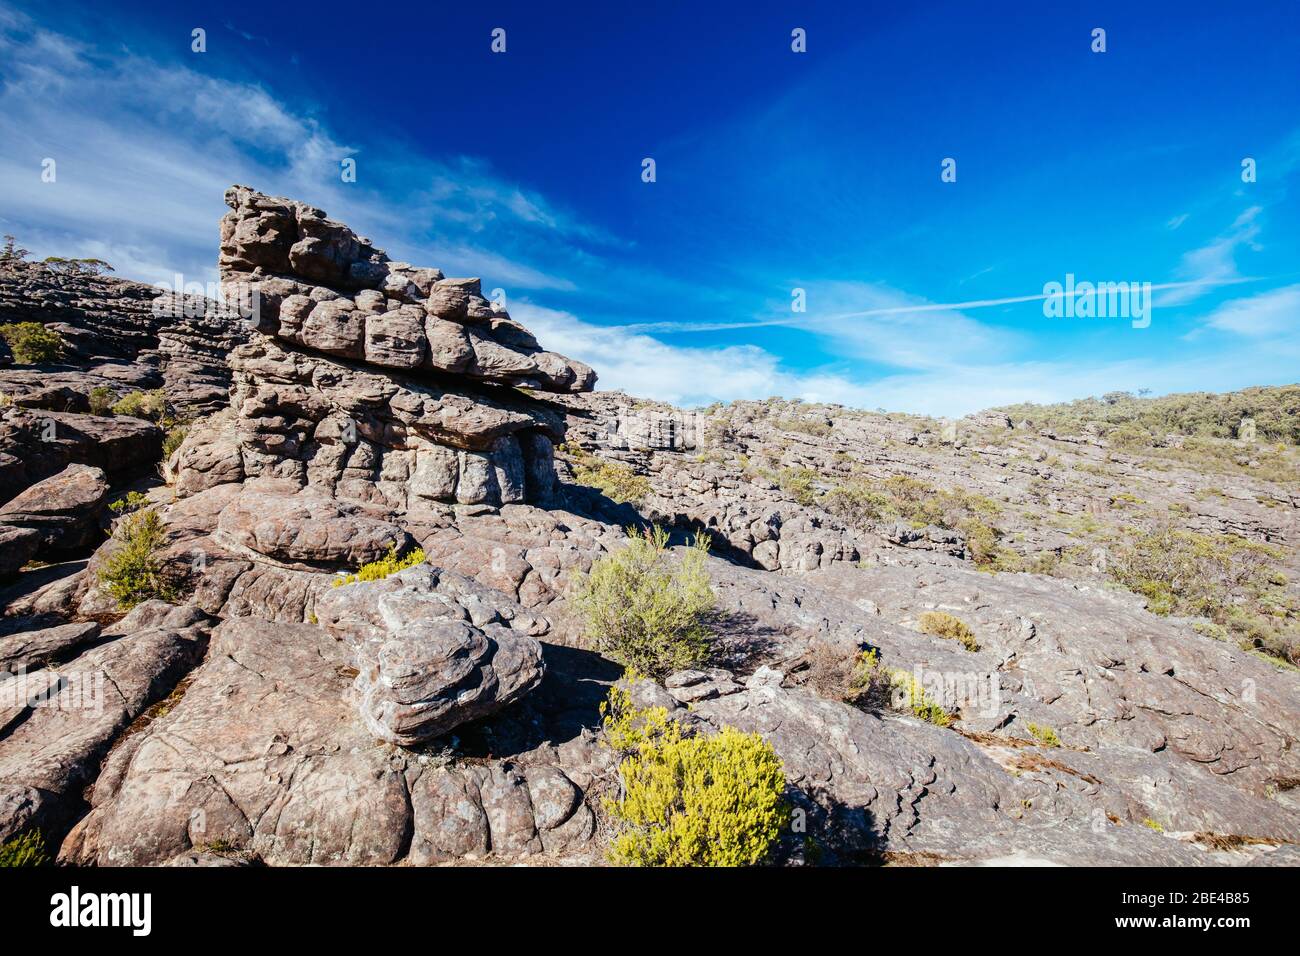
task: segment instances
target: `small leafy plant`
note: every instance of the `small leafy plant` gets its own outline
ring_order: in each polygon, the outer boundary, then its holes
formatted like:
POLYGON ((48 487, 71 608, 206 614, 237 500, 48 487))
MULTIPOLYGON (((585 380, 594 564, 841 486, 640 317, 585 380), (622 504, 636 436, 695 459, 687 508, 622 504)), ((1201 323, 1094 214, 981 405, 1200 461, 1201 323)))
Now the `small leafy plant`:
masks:
POLYGON ((90 414, 101 416, 112 416, 112 407, 117 400, 115 392, 107 386, 97 386, 91 390, 88 397, 90 414))
POLYGON ((1062 742, 1057 733, 1052 727, 1029 722, 1026 726, 1026 730, 1043 746, 1053 748, 1058 748, 1062 746, 1062 742))
POLYGON ((158 424, 164 421, 168 412, 167 402, 162 388, 148 391, 135 390, 125 395, 111 406, 113 414, 141 418, 158 424))
POLYGON ((332 586, 338 587, 353 583, 380 580, 425 561, 426 555, 422 548, 417 547, 404 556, 399 556, 396 544, 391 544, 385 557, 362 565, 355 573, 339 576, 333 581, 332 586))
POLYGON ((26 833, 0 844, 0 867, 30 867, 47 865, 50 860, 41 832, 36 828, 26 833))
POLYGON ((149 504, 150 500, 147 495, 137 491, 130 491, 126 496, 111 503, 109 507, 114 514, 119 516, 137 511, 149 504))
POLYGON ((973 631, 966 623, 949 613, 941 611, 928 611, 921 614, 919 620, 920 630, 924 633, 958 641, 969 651, 977 652, 980 648, 973 631))
POLYGON ((710 636, 704 620, 716 601, 705 563, 711 538, 700 534, 674 563, 667 550, 668 532, 656 526, 644 531, 630 528, 628 545, 596 561, 579 586, 573 602, 585 623, 585 637, 598 652, 643 674, 658 678, 701 661, 707 654, 710 636))
POLYGON ((63 341, 57 333, 36 322, 22 322, 0 325, 0 335, 9 345, 16 362, 20 364, 43 364, 56 361, 61 357, 63 350, 63 341))
POLYGON ((128 514, 120 522, 114 536, 118 543, 99 571, 99 582, 117 602, 119 608, 125 612, 148 599, 175 600, 176 588, 168 578, 159 555, 166 543, 166 534, 161 517, 154 509, 145 509, 128 514))
POLYGON ((646 477, 639 475, 629 466, 622 463, 605 461, 576 446, 566 445, 560 449, 573 459, 574 476, 580 484, 596 488, 615 503, 630 503, 637 507, 651 492, 650 482, 646 477))

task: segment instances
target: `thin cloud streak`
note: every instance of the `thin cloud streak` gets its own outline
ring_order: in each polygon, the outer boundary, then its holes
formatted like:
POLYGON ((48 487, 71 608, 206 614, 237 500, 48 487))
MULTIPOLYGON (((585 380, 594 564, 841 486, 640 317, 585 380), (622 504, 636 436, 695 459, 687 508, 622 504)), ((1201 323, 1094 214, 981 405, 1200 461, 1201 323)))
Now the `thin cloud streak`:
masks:
MULTIPOLYGON (((815 323, 840 321, 856 318, 942 311, 953 311, 1059 299, 1065 298, 1067 293, 1061 292, 966 301, 953 303, 936 303, 880 308, 834 314, 807 319, 781 318, 753 320, 738 322, 680 322, 668 321, 648 323, 634 323, 616 326, 626 331, 650 333, 695 332, 707 332, 780 326, 816 331, 815 323)), ((1211 279, 1151 284, 1152 292, 1196 286, 1219 286, 1264 281, 1264 277, 1238 277, 1225 279, 1211 279)), ((1085 294, 1076 290, 1073 296, 1078 297, 1085 294)))

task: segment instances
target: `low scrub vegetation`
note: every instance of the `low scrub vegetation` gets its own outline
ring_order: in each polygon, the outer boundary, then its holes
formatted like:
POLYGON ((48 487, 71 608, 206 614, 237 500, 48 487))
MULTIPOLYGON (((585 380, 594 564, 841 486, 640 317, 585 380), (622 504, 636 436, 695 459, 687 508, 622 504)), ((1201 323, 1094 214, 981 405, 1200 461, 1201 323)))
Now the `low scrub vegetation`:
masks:
POLYGON ((700 662, 708 655, 709 639, 706 617, 716 604, 706 565, 710 536, 700 535, 674 559, 668 548, 669 533, 657 525, 647 530, 629 529, 628 545, 596 561, 576 589, 574 604, 583 621, 585 636, 595 650, 635 671, 657 678, 700 662))
POLYGON ((136 491, 130 491, 122 498, 116 500, 110 504, 109 509, 116 517, 138 511, 150 503, 149 495, 136 491))
POLYGON ((51 862, 40 830, 33 830, 0 844, 0 867, 27 867, 42 866, 51 862))
POLYGON ((950 613, 939 611, 926 611, 919 618, 919 629, 924 633, 957 641, 968 650, 974 652, 980 649, 974 633, 968 625, 950 613))
POLYGON ((167 430, 165 435, 162 448, 162 455, 163 461, 167 461, 183 442, 188 435, 188 425, 176 425, 167 430))
POLYGON ((115 271, 114 267, 106 261, 98 258, 80 258, 48 257, 42 261, 45 266, 52 271, 70 275, 93 276, 115 271))
POLYGON ((1051 727, 1030 722, 1026 724, 1026 729, 1037 742, 1044 747, 1055 748, 1061 747, 1062 743, 1056 731, 1051 727))
POLYGON ((88 398, 90 413, 99 416, 112 416, 112 407, 117 400, 116 394, 111 388, 104 386, 97 386, 90 391, 88 398))
POLYGON ((954 718, 949 711, 928 695, 912 673, 904 669, 887 667, 880 659, 876 649, 868 649, 847 660, 824 647, 815 652, 810 662, 806 685, 823 697, 841 701, 872 712, 891 710, 907 713, 940 727, 950 727, 954 718))
POLYGON ((1162 525, 1151 530, 1126 529, 1123 538, 1110 549, 1107 570, 1114 581, 1147 599, 1148 609, 1157 614, 1202 617, 1212 622, 1245 647, 1255 648, 1293 663, 1300 661, 1300 609, 1287 589, 1287 576, 1273 563, 1285 557, 1279 549, 1231 535, 1206 535, 1162 525))
POLYGON ((629 503, 638 507, 651 492, 649 479, 637 474, 631 467, 623 463, 606 461, 576 446, 566 445, 560 448, 572 461, 575 478, 580 484, 596 488, 615 503, 629 503))
POLYGON ((0 335, 9 346, 16 363, 25 365, 50 363, 59 360, 63 351, 63 341, 57 333, 36 322, 20 322, 0 325, 0 335))
POLYGON ((758 865, 770 857, 789 818, 782 763, 770 744, 757 734, 747 734, 726 726, 717 735, 686 735, 663 707, 636 710, 627 691, 615 686, 603 711, 607 741, 623 755, 619 768, 621 792, 618 798, 606 798, 603 807, 617 829, 609 853, 611 861, 621 865, 729 867, 758 865))
POLYGON ((119 523, 114 535, 116 543, 99 572, 99 583, 117 602, 119 609, 126 611, 149 599, 175 600, 176 588, 169 579, 159 555, 166 543, 166 534, 161 517, 154 509, 146 509, 127 514, 119 523))
POLYGON ((1121 443, 1132 445, 1149 444, 1170 434, 1211 438, 1235 438, 1241 419, 1248 417, 1255 421, 1257 437, 1263 441, 1278 441, 1293 445, 1300 444, 1300 384, 1277 387, 1261 387, 1220 394, 1204 392, 1174 394, 1155 398, 1140 397, 1128 392, 1111 392, 1099 398, 1090 398, 1053 405, 1020 404, 999 408, 1016 422, 1027 421, 1035 428, 1049 428, 1063 434, 1081 434, 1091 425, 1098 425, 1121 443))
POLYGON ((991 521, 1001 513, 1002 506, 993 499, 959 489, 940 489, 918 479, 897 475, 882 480, 865 477, 857 477, 837 485, 823 497, 820 503, 829 511, 849 524, 866 530, 883 523, 903 520, 917 528, 933 526, 962 532, 966 536, 967 549, 974 563, 985 570, 1019 570, 1019 556, 1000 544, 1002 533, 991 521))
POLYGON ((168 416, 168 405, 162 388, 148 391, 135 390, 126 394, 111 406, 112 414, 141 418, 160 425, 168 416))
POLYGON ((383 558, 361 565, 355 573, 337 576, 332 583, 335 588, 353 583, 380 580, 425 561, 426 555, 422 548, 417 547, 404 556, 399 556, 396 545, 390 545, 388 552, 383 558))
POLYGON ((773 423, 777 429, 804 434, 814 437, 828 437, 834 432, 833 423, 823 418, 780 418, 773 423))

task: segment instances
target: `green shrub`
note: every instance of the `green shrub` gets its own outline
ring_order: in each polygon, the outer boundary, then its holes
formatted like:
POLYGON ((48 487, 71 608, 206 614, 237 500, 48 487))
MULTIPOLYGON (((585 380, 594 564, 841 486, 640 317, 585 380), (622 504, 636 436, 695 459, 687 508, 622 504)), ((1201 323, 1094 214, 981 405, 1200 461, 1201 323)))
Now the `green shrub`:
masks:
POLYGON ((50 861, 41 831, 33 830, 0 844, 0 867, 30 867, 47 865, 50 861))
POLYGON ((1056 731, 1051 727, 1030 722, 1025 726, 1029 733, 1037 740, 1040 745, 1051 748, 1058 748, 1063 745, 1056 731))
POLYGON ((814 483, 818 480, 818 474, 813 470, 806 468, 783 468, 775 475, 775 480, 781 490, 788 494, 798 503, 805 506, 810 506, 816 503, 819 495, 814 483))
POLYGON ((968 650, 974 652, 980 649, 974 633, 970 627, 954 615, 941 611, 925 611, 919 618, 920 630, 924 633, 958 641, 968 650))
POLYGON ((701 661, 707 655, 709 634, 704 621, 715 600, 706 566, 710 537, 700 534, 674 563, 667 550, 668 533, 656 525, 647 531, 629 530, 629 542, 622 548, 596 561, 577 589, 573 603, 584 622, 586 637, 598 652, 636 671, 657 678, 701 661))
POLYGON ((857 656, 848 688, 848 693, 840 698, 857 706, 875 710, 887 707, 908 712, 921 719, 940 727, 950 727, 954 717, 940 704, 932 699, 912 673, 903 669, 889 668, 881 662, 877 650, 868 649, 857 656))
POLYGON ((395 544, 390 546, 386 556, 375 561, 363 564, 355 573, 336 577, 331 586, 338 587, 353 583, 380 580, 396 573, 424 562, 426 558, 424 550, 418 547, 403 557, 399 556, 395 544))
POLYGON ((1162 525, 1149 531, 1127 528, 1123 539, 1109 550, 1108 573, 1120 585, 1147 598, 1147 608, 1157 614, 1202 617, 1225 628, 1244 647, 1258 648, 1292 662, 1300 657, 1300 611, 1286 585, 1286 577, 1272 562, 1284 558, 1282 550, 1229 534, 1206 535, 1162 525))
POLYGON ((625 754, 620 764, 621 799, 605 798, 604 808, 618 829, 609 850, 610 860, 621 865, 734 867, 760 864, 770 855, 790 817, 784 796, 785 778, 780 760, 771 745, 758 734, 747 734, 726 726, 716 735, 684 736, 679 724, 669 719, 664 708, 634 711, 627 691, 613 688, 605 721, 611 744, 625 754))
POLYGON ((90 413, 99 416, 110 416, 112 412, 112 407, 116 400, 116 395, 112 388, 104 386, 97 386, 91 390, 88 397, 90 413))
POLYGON ((910 711, 914 716, 940 727, 950 727, 954 717, 939 703, 933 700, 925 691, 922 685, 911 672, 901 669, 893 669, 889 671, 896 707, 910 711))
POLYGON ((564 445, 560 450, 572 459, 575 479, 581 484, 598 489, 611 500, 617 503, 628 503, 639 506, 652 491, 648 478, 637 474, 628 464, 605 461, 576 446, 564 445))
POLYGON ((8 343, 17 364, 42 364, 57 361, 63 353, 63 341, 57 333, 36 322, 22 322, 0 325, 0 335, 8 343))
POLYGON ((168 410, 165 394, 162 389, 156 389, 145 392, 137 390, 130 392, 112 405, 112 412, 117 415, 122 415, 140 418, 156 423, 162 423, 167 416, 168 410))
POLYGON ((176 450, 183 442, 187 436, 188 432, 188 426, 184 425, 176 425, 169 429, 164 438, 162 450, 163 456, 163 461, 167 461, 176 450))
POLYGON ((1165 829, 1161 823, 1149 817, 1142 821, 1143 825, 1158 833, 1164 833, 1165 829))
POLYGON ((137 511, 151 503, 148 495, 135 491, 130 491, 126 496, 113 502, 109 507, 114 514, 119 516, 137 511))
POLYGON ((114 536, 118 544, 107 558, 99 573, 100 584, 115 598, 120 609, 126 612, 144 601, 156 598, 170 601, 176 598, 176 589, 168 579, 158 555, 166 543, 166 533, 161 518, 155 510, 147 509, 129 514, 121 520, 114 536))

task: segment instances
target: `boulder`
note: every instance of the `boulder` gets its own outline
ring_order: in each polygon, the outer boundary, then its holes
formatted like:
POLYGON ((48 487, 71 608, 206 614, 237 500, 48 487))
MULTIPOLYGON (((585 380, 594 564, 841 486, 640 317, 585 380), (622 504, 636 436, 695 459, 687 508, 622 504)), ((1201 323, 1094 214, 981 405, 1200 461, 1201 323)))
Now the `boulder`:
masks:
POLYGON ((361 716, 368 729, 382 740, 409 746, 443 735, 460 725, 500 710, 540 683, 544 672, 540 644, 527 633, 541 624, 516 605, 476 583, 426 565, 419 565, 377 582, 356 583, 339 587, 317 598, 316 616, 329 632, 354 650, 358 672, 356 684, 361 716))
POLYGON ((109 484, 103 469, 74 463, 57 475, 34 484, 0 508, 0 525, 33 530, 40 534, 39 551, 54 553, 74 551, 84 548, 99 536, 99 520, 109 493, 109 484))

